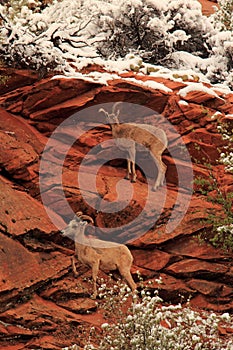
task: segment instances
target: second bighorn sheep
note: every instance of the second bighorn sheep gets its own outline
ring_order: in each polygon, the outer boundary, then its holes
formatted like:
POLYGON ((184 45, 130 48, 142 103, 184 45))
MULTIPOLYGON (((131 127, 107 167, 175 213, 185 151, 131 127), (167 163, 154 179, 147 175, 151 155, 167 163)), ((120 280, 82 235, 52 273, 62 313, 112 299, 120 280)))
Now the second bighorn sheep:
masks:
POLYGON ((80 262, 88 266, 92 269, 92 276, 94 284, 93 293, 93 298, 96 298, 97 294, 97 288, 96 283, 99 269, 107 272, 118 269, 122 277, 125 279, 132 291, 136 290, 136 285, 133 279, 130 271, 133 260, 132 254, 127 247, 123 244, 92 238, 88 238, 85 234, 86 225, 89 223, 93 224, 94 222, 90 216, 82 214, 82 212, 78 212, 74 218, 62 232, 66 236, 70 237, 72 236, 75 241, 75 253, 72 259, 72 266, 74 274, 77 276, 77 272, 75 264, 75 257, 77 257, 80 262))
POLYGON ((122 102, 118 102, 113 105, 112 111, 113 112, 109 113, 101 107, 98 112, 102 112, 105 114, 107 123, 110 125, 112 133, 113 138, 117 139, 117 146, 121 149, 127 152, 127 172, 126 179, 130 179, 130 175, 132 174, 132 182, 136 182, 135 160, 136 156, 136 144, 142 145, 150 151, 153 156, 156 165, 158 170, 158 175, 156 180, 152 189, 155 191, 159 186, 163 185, 164 180, 167 167, 162 160, 162 154, 167 147, 168 142, 166 134, 161 128, 156 127, 152 125, 145 124, 127 123, 120 123, 118 118, 119 114, 119 108, 117 111, 117 105, 122 102))

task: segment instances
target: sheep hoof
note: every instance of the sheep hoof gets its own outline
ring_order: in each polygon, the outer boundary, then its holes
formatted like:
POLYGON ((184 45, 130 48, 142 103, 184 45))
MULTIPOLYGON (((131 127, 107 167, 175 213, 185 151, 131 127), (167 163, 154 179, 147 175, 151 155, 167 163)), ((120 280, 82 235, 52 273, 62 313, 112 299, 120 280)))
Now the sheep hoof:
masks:
POLYGON ((137 180, 133 179, 132 178, 131 183, 136 183, 136 181, 137 180))

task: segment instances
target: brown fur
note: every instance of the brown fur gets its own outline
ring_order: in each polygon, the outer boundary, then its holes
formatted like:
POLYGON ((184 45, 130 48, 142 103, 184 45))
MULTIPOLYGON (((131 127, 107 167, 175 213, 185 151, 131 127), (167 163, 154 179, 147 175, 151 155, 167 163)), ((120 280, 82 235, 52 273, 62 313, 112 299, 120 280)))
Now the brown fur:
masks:
MULTIPOLYGON (((104 241, 96 238, 88 238, 84 233, 87 222, 82 220, 81 217, 77 217, 70 222, 67 227, 63 230, 63 234, 74 237, 75 241, 75 254, 71 259, 73 271, 76 277, 78 275, 75 263, 75 257, 82 263, 92 269, 92 274, 94 285, 94 290, 93 297, 96 298, 97 292, 96 282, 99 269, 106 271, 119 270, 122 277, 126 280, 132 291, 136 290, 136 285, 133 279, 130 271, 133 261, 133 257, 129 249, 123 244, 108 241, 104 241)), ((87 219, 86 214, 81 216, 87 219)))
MULTIPOLYGON (((135 125, 131 124, 120 124, 114 123, 116 124, 111 124, 111 128, 113 137, 117 139, 118 138, 123 138, 131 140, 146 147, 147 149, 151 151, 152 155, 154 156, 154 160, 158 168, 158 177, 154 185, 153 190, 156 190, 159 186, 163 184, 164 179, 167 167, 162 161, 162 154, 166 147, 161 140, 150 132, 144 129, 135 125)), ((136 180, 135 164, 133 162, 132 166, 133 180, 131 181, 135 182, 136 180)), ((130 161, 132 164, 132 160, 128 160, 128 173, 126 177, 128 179, 131 172, 131 168, 130 161)))

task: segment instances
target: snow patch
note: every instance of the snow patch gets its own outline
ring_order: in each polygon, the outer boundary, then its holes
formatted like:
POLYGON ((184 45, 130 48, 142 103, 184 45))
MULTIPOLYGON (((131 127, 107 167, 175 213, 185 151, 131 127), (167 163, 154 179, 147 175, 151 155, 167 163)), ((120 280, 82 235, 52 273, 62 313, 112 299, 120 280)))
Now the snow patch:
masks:
POLYGON ((193 92, 199 91, 205 93, 214 97, 220 98, 215 91, 212 90, 212 89, 205 86, 201 83, 188 83, 188 86, 187 86, 179 91, 177 94, 182 97, 184 98, 186 97, 188 93, 193 92))
POLYGON ((96 83, 108 86, 108 81, 116 79, 120 79, 120 76, 116 74, 108 73, 104 73, 96 71, 95 72, 91 72, 87 74, 80 73, 78 72, 74 72, 73 74, 61 75, 57 75, 51 78, 52 79, 77 79, 84 80, 90 82, 96 83))
POLYGON ((172 90, 164 85, 165 84, 160 83, 150 80, 144 81, 133 78, 123 78, 123 80, 134 83, 135 84, 142 86, 146 88, 147 87, 151 89, 163 91, 167 93, 173 92, 172 91, 172 90))
POLYGON ((180 105, 187 106, 189 105, 187 101, 181 100, 177 103, 180 105))

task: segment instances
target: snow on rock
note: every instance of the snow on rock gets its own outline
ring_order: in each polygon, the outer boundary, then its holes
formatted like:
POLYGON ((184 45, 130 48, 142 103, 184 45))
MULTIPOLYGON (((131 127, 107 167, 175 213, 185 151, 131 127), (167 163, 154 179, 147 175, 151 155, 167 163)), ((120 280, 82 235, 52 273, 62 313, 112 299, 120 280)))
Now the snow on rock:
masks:
POLYGON ((167 87, 163 84, 150 80, 145 81, 141 81, 137 79, 131 78, 126 78, 122 80, 125 80, 129 82, 135 83, 146 88, 148 88, 147 87, 155 90, 159 90, 163 91, 167 93, 172 92, 172 90, 171 89, 167 87))
POLYGON ((179 105, 186 106, 188 106, 188 102, 183 100, 181 100, 177 103, 179 103, 179 105))
POLYGON ((8 62, 14 63, 16 56, 22 67, 33 67, 40 71, 42 75, 55 69, 69 76, 90 64, 97 64, 105 67, 106 71, 116 72, 128 70, 137 71, 144 68, 144 73, 157 69, 148 66, 157 66, 162 64, 173 71, 181 68, 193 71, 193 75, 202 76, 201 81, 223 83, 232 89, 232 31, 220 30, 216 17, 212 19, 202 15, 201 7, 198 1, 194 0, 164 1, 162 5, 157 1, 126 1, 112 0, 108 1, 100 0, 94 1, 66 0, 62 1, 55 1, 44 8, 40 13, 24 6, 17 11, 0 4, 0 11, 4 24, 1 28, 0 54, 8 62), (139 13, 141 18, 138 22, 139 13))
POLYGON ((120 76, 116 74, 104 72, 104 73, 96 71, 88 74, 86 74, 75 72, 74 74, 62 75, 56 75, 52 77, 52 81, 54 79, 79 79, 84 80, 90 82, 98 83, 102 85, 108 85, 108 81, 121 78, 120 77, 120 76))
POLYGON ((192 92, 199 91, 204 93, 218 98, 219 97, 212 89, 205 86, 201 83, 189 83, 188 86, 182 89, 178 92, 178 95, 184 98, 186 97, 188 93, 192 92))

